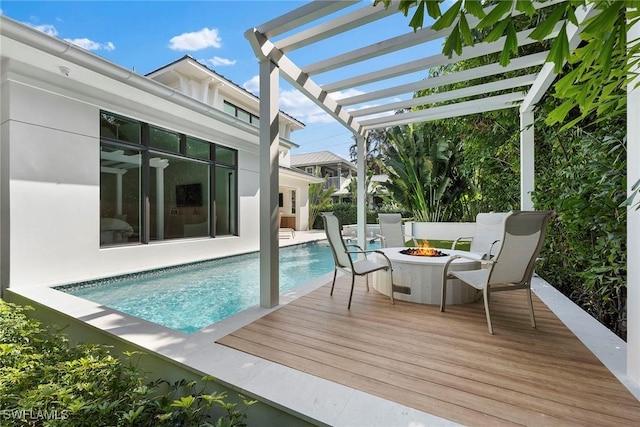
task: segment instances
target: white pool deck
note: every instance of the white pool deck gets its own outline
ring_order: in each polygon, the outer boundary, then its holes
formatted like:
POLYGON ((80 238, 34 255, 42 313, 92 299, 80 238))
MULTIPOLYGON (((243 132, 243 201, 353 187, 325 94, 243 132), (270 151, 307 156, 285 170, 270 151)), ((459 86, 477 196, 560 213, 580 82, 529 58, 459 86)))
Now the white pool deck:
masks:
MULTIPOLYGON (((10 291, 72 317, 161 356, 216 378, 221 383, 316 425, 344 426, 353 427, 363 426, 374 427, 458 425, 450 421, 341 385, 217 344, 216 340, 246 325, 278 308, 269 309, 254 307, 192 334, 182 333, 117 311, 50 288, 40 287, 29 287, 10 291)), ((629 379, 626 373, 626 343, 590 316, 541 278, 535 278, 532 290, 602 362, 635 397, 640 400, 640 386, 629 379)), ((281 306, 331 281, 332 272, 281 295, 281 306)), ((281 246, 324 239, 324 232, 295 232, 295 238, 280 238, 281 246)))

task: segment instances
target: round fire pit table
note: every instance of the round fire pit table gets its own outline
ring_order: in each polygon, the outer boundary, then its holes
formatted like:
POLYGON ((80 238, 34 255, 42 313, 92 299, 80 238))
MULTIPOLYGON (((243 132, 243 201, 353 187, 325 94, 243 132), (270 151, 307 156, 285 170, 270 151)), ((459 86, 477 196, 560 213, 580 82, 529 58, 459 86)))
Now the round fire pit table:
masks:
MULTIPOLYGON (((454 250, 439 249, 448 256, 429 257, 404 254, 408 248, 397 247, 380 249, 391 260, 393 271, 394 284, 411 288, 411 295, 396 292, 393 296, 397 299, 412 302, 427 304, 440 304, 442 276, 445 263, 454 255, 461 255, 472 256, 469 252, 454 250)), ((481 296, 477 290, 456 279, 448 280, 447 287, 447 305, 463 304, 475 301, 481 296)), ((373 288, 385 295, 389 296, 391 287, 388 272, 383 270, 372 273, 373 288)), ((481 268, 480 262, 464 258, 460 258, 453 261, 448 270, 472 270, 481 268)), ((373 253, 373 259, 383 263, 382 255, 373 253)))

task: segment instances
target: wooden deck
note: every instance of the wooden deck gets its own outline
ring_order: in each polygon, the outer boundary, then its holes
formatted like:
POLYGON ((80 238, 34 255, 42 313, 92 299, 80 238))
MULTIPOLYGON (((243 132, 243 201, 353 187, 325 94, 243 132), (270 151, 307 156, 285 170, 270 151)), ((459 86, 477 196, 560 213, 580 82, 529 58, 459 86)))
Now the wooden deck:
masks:
POLYGON ((218 340, 220 344, 462 424, 495 426, 502 425, 576 425, 607 426, 640 425, 640 403, 562 323, 540 300, 534 297, 538 328, 530 327, 523 291, 494 293, 491 304, 495 336, 488 335, 482 302, 448 307, 446 313, 440 313, 438 307, 401 302, 391 305, 389 299, 373 290, 366 293, 363 282, 357 283, 351 310, 347 311, 348 287, 347 278, 340 278, 333 296, 329 296, 329 284, 218 340))

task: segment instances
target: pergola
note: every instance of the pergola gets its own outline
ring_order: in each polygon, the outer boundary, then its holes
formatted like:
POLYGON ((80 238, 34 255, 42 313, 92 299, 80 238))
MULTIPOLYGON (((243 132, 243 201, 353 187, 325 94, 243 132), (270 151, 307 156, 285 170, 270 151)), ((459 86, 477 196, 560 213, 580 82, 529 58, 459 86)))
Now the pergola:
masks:
MULTIPOLYGON (((282 77, 350 131, 356 139, 358 158, 358 176, 365 176, 365 138, 369 130, 442 119, 509 108, 518 108, 520 115, 521 173, 521 210, 533 210, 531 193, 534 189, 534 121, 535 107, 556 78, 553 64, 545 62, 547 51, 514 58, 504 67, 497 63, 426 79, 429 68, 448 64, 501 51, 505 40, 477 44, 464 50, 461 55, 450 58, 440 53, 401 63, 389 61, 391 65, 361 74, 348 75, 348 66, 445 38, 449 30, 437 31, 428 26, 415 32, 408 27, 405 34, 354 49, 348 46, 336 46, 335 52, 344 51, 310 64, 298 65, 288 57, 293 51, 313 48, 315 44, 341 33, 347 33, 371 23, 382 26, 386 17, 398 12, 396 3, 386 9, 381 5, 373 8, 370 1, 362 2, 361 7, 353 8, 359 1, 338 1, 316 0, 279 17, 247 31, 245 35, 250 42, 260 63, 260 234, 261 274, 260 278, 261 306, 272 307, 279 304, 278 249, 278 111, 279 77, 282 77), (446 85, 477 79, 495 75, 492 83, 477 84, 456 90, 446 90, 446 85), (397 97, 432 88, 440 89, 433 95, 398 101, 397 97), (399 84, 393 79, 423 70, 423 78, 399 84), (339 69, 349 76, 340 80, 327 82, 325 73, 339 69), (356 88, 358 95, 337 98, 338 92, 356 88), (393 115, 398 110, 417 106, 431 107, 393 115), (383 89, 365 90, 365 86, 375 82, 383 85, 383 89), (323 84, 315 83, 313 79, 323 73, 323 84)), ((627 373, 636 383, 640 383, 640 270, 637 262, 629 262, 627 276, 628 310, 627 373)), ((631 195, 631 185, 640 178, 640 93, 630 83, 628 97, 628 172, 628 190, 631 195)), ((629 261, 640 260, 640 239, 632 239, 640 236, 640 211, 629 208, 627 220, 627 248, 629 261)), ((359 244, 364 245, 366 219, 365 212, 366 189, 364 180, 357 180, 357 215, 359 244)), ((566 29, 571 50, 575 49, 580 41, 580 28, 568 23, 566 29)), ((532 28, 517 33, 519 46, 538 43, 529 37, 532 28)), ((592 3, 576 15, 581 24, 594 10, 592 3)), ((628 35, 629 42, 640 37, 640 29, 635 26, 628 35)), ((535 5, 539 9, 558 2, 551 1, 535 5)), ((560 23, 549 37, 555 37, 561 29, 560 23)))

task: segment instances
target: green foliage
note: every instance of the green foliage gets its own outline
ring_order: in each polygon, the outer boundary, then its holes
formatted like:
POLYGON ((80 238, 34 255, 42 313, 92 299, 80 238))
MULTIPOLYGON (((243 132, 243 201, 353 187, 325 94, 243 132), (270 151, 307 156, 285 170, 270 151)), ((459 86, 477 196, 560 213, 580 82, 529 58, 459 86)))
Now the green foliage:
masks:
POLYGON ((208 392, 207 388, 214 380, 207 376, 200 382, 180 381, 171 385, 162 379, 145 385, 144 373, 135 366, 134 361, 140 357, 140 353, 132 352, 124 354, 122 359, 113 357, 106 346, 90 344, 72 346, 60 331, 45 327, 25 314, 30 308, 23 308, 0 300, 0 420, 10 420, 10 425, 19 426, 45 425, 70 427, 79 426, 201 426, 205 425, 245 426, 246 409, 256 402, 244 400, 244 409, 238 409, 236 404, 227 402, 225 392, 208 392), (209 411, 216 408, 224 413, 212 424, 209 411))
MULTIPOLYGON (((320 223, 323 221, 319 217, 319 213, 327 210, 331 203, 331 194, 335 191, 335 187, 324 188, 324 183, 319 183, 315 184, 309 184, 309 229, 316 228, 315 225, 318 221, 320 223)), ((317 228, 323 228, 322 226, 317 228)))
MULTIPOLYGON (((464 46, 472 46, 476 40, 474 30, 488 31, 482 41, 494 41, 503 35, 504 41, 500 62, 504 67, 518 51, 514 24, 517 19, 515 11, 524 13, 529 17, 538 16, 536 27, 529 37, 539 41, 549 37, 558 23, 563 22, 562 29, 552 41, 547 61, 554 64, 554 71, 559 74, 568 62, 574 69, 555 85, 555 96, 563 102, 548 114, 547 124, 564 123, 564 130, 594 115, 599 119, 607 119, 626 113, 626 88, 633 70, 640 60, 640 43, 634 43, 629 47, 626 37, 628 29, 640 22, 640 9, 637 1, 580 0, 559 2, 537 10, 533 6, 533 0, 502 0, 483 10, 478 1, 458 0, 442 15, 439 5, 443 0, 414 0, 400 2, 397 7, 407 16, 413 6, 418 5, 409 24, 415 31, 422 27, 425 19, 424 10, 435 20, 432 28, 441 29, 452 27, 443 47, 443 53, 451 58, 453 53, 460 54, 464 46), (568 22, 577 26, 579 13, 584 6, 593 7, 597 12, 582 23, 580 47, 572 51, 566 30, 568 22), (579 108, 579 116, 565 123, 568 113, 579 108), (480 20, 474 25, 469 25, 470 19, 467 15, 480 20)), ((391 0, 376 0, 373 4, 383 3, 386 8, 391 6, 391 0)))
POLYGON ((548 131, 544 142, 540 144, 537 168, 539 172, 534 199, 539 209, 554 209, 559 217, 550 225, 545 247, 542 253, 544 261, 537 271, 602 323, 624 338, 626 331, 626 207, 620 208, 626 198, 625 161, 625 140, 620 121, 614 121, 589 133, 581 131, 565 132, 555 135, 548 131))
MULTIPOLYGON (((500 62, 505 65, 515 51, 513 40, 514 30, 528 21, 535 23, 531 37, 537 40, 547 39, 555 27, 564 21, 559 36, 551 40, 547 62, 554 63, 556 73, 564 73, 555 85, 553 96, 545 96, 536 115, 546 119, 536 124, 536 209, 554 209, 559 217, 550 224, 544 250, 544 263, 537 269, 549 281, 624 339, 626 332, 626 280, 625 215, 628 206, 640 205, 636 198, 640 193, 640 181, 632 185, 632 195, 625 200, 625 138, 620 129, 625 129, 626 99, 627 86, 637 74, 630 72, 640 62, 640 44, 636 40, 630 48, 626 37, 628 30, 640 20, 638 1, 577 0, 551 3, 535 11, 532 0, 497 1, 484 10, 480 1, 460 0, 453 3, 448 12, 441 13, 438 0, 407 0, 398 2, 397 6, 407 17, 412 6, 418 6, 409 24, 415 29, 422 27, 426 13, 435 20, 432 28, 453 28, 442 50, 447 56, 477 42, 504 39, 500 62), (567 22, 575 26, 584 5, 597 11, 582 23, 581 41, 578 48, 572 50, 566 32, 567 22), (578 127, 591 125, 589 135, 578 127), (519 18, 513 11, 523 12, 519 18)), ((480 210, 507 210, 518 205, 518 166, 516 162, 518 130, 516 114, 497 112, 476 117, 448 119, 449 126, 442 128, 441 134, 463 140, 465 161, 463 173, 472 179, 478 193, 468 201, 480 210), (498 162, 492 163, 492 149, 497 153, 498 162)), ((475 61, 464 61, 442 70, 463 69, 475 61)), ((388 7, 392 4, 390 0, 375 0, 388 7)))
POLYGON ((461 162, 460 145, 448 142, 431 126, 425 125, 395 127, 387 132, 388 144, 385 160, 385 165, 389 178, 387 182, 381 183, 401 206, 413 212, 413 217, 418 221, 443 221, 450 220, 460 212, 463 198, 471 192, 469 183, 465 176, 461 175, 459 169, 461 162))

